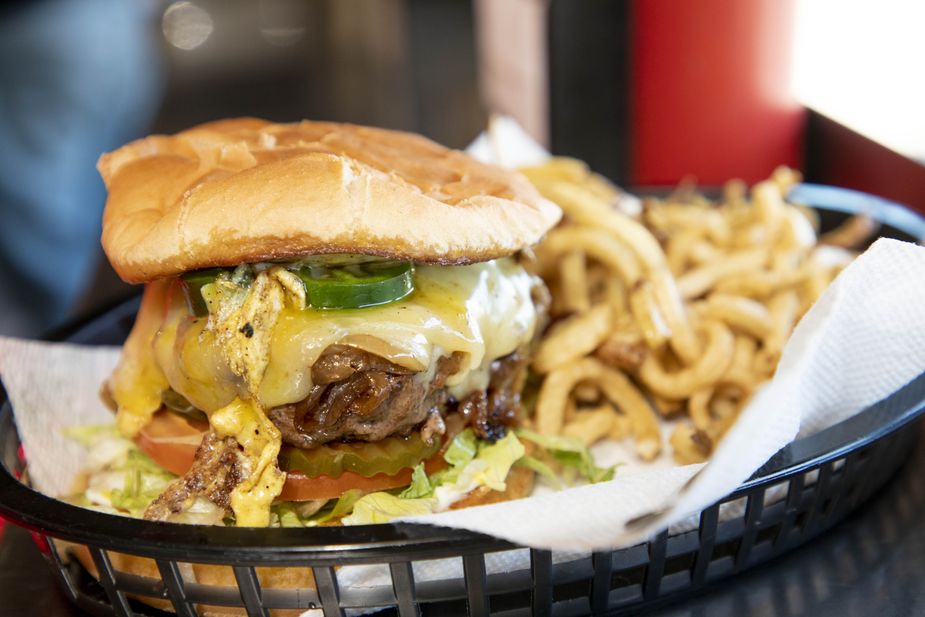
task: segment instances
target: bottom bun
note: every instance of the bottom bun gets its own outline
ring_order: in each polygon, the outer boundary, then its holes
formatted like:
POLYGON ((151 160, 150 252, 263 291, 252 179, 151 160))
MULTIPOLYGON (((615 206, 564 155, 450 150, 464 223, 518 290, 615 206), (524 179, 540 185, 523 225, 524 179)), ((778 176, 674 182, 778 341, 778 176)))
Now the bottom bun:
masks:
MULTIPOLYGON (((506 491, 494 491, 486 487, 475 489, 462 499, 452 505, 451 510, 506 501, 526 497, 532 491, 535 475, 529 468, 514 466, 506 478, 506 491)), ((294 567, 256 567, 256 573, 262 589, 316 589, 311 568, 294 567)), ((193 563, 178 563, 183 580, 209 586, 237 587, 237 583, 231 566, 193 563)), ((160 580, 161 576, 154 559, 110 551, 109 556, 113 567, 116 571, 136 576, 160 580)), ((94 577, 99 578, 99 572, 86 546, 58 541, 65 551, 73 555, 94 577)), ((204 617, 246 617, 247 613, 243 608, 202 605, 196 605, 197 612, 204 617)), ((172 604, 166 600, 129 594, 133 598, 159 609, 172 611, 172 604)), ((270 617, 299 617, 306 609, 270 609, 270 617)))
MULTIPOLYGON (((309 568, 295 567, 257 567, 255 570, 262 589, 316 589, 312 572, 309 568)), ((237 583, 231 566, 178 562, 180 573, 186 583, 194 582, 203 585, 236 588, 237 583)), ((161 576, 154 559, 110 551, 109 556, 114 570, 131 575, 161 580, 161 576)), ((243 608, 198 604, 195 608, 201 617, 247 617, 247 611, 243 608)), ((67 543, 67 551, 77 559, 94 577, 99 578, 99 573, 86 546, 67 543)), ((155 608, 173 612, 173 606, 168 600, 128 594, 130 598, 138 600, 155 608)), ((305 612, 305 609, 270 609, 270 617, 297 617, 305 612)))

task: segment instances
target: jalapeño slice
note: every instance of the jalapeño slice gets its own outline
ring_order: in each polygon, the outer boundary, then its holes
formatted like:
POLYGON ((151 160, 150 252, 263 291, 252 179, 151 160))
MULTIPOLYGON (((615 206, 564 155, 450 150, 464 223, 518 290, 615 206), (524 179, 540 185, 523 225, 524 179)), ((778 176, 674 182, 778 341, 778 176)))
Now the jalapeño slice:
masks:
POLYGON ((221 268, 212 268, 187 272, 181 275, 182 285, 184 293, 190 312, 199 317, 208 315, 208 307, 201 293, 202 287, 215 281, 219 274, 225 270, 221 268))
POLYGON ((345 471, 350 471, 366 477, 371 477, 378 474, 394 475, 406 467, 410 468, 435 454, 441 446, 441 439, 435 437, 429 444, 422 439, 419 433, 414 433, 408 437, 389 437, 378 442, 356 442, 327 444, 308 450, 284 446, 280 453, 280 468, 285 471, 299 471, 310 477, 322 475, 337 478, 345 471))
POLYGON ((338 263, 324 259, 301 266, 297 273, 305 285, 307 304, 313 308, 326 309, 353 309, 377 306, 397 301, 411 293, 414 288, 413 265, 409 262, 385 260, 338 263))

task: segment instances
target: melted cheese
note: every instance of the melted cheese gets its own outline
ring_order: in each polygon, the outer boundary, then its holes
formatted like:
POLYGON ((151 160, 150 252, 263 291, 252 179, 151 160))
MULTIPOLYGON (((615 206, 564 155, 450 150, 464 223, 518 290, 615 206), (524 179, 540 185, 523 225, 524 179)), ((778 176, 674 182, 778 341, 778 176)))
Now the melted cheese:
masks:
POLYGON ((124 345, 123 354, 107 385, 113 398, 118 405, 117 424, 119 431, 128 438, 134 437, 149 421, 162 404, 161 393, 168 387, 168 381, 150 351, 161 324, 169 285, 166 281, 157 281, 146 286, 134 327, 124 345))
POLYGON ((281 492, 286 476, 277 466, 277 459, 281 445, 281 436, 279 431, 254 401, 235 399, 232 403, 210 415, 210 424, 221 437, 233 436, 242 447, 244 460, 243 479, 231 492, 231 505, 234 512, 237 526, 265 527, 270 523, 270 505, 281 492))

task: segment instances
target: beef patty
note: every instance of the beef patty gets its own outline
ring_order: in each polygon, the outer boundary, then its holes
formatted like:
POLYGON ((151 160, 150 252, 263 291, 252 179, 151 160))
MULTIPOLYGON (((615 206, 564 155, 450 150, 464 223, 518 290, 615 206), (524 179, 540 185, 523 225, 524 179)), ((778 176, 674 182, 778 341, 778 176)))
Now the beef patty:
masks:
POLYGON ((514 424, 520 403, 520 394, 526 374, 527 355, 520 349, 491 363, 488 389, 470 394, 461 401, 453 400, 445 386, 447 378, 459 370, 463 356, 457 353, 439 359, 432 379, 427 384, 409 370, 371 353, 345 345, 332 345, 325 350, 312 367, 313 387, 304 401, 271 409, 268 416, 280 430, 285 443, 304 449, 313 448, 332 441, 378 441, 392 435, 406 435, 430 418, 439 419, 456 410, 464 416, 480 438, 493 441, 504 436, 507 427, 514 424))

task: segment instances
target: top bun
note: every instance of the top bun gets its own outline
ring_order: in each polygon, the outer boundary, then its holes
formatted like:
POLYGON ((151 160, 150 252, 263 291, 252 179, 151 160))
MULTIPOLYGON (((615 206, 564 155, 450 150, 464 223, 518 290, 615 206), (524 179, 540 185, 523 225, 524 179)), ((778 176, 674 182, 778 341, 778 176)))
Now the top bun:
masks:
POLYGON ((519 174, 478 162, 461 152, 447 149, 419 135, 353 125, 305 121, 293 124, 278 124, 243 117, 204 124, 171 136, 152 136, 129 144, 100 158, 98 168, 109 191, 103 222, 102 245, 115 270, 126 282, 143 282, 202 268, 291 259, 310 254, 357 253, 448 265, 477 262, 506 256, 535 243, 560 219, 560 209, 545 199, 519 174))

